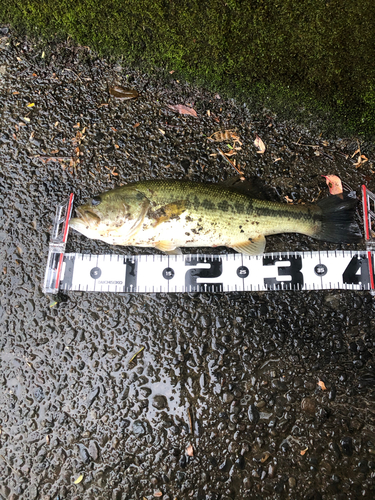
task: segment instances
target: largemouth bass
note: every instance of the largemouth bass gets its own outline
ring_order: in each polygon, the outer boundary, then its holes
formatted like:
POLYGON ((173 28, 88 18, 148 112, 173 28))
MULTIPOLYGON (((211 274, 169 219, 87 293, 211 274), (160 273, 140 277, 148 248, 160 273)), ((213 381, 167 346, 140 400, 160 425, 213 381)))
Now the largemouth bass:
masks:
POLYGON ((286 204, 255 199, 233 187, 226 187, 219 184, 204 184, 186 181, 172 180, 152 180, 125 185, 94 197, 85 204, 76 209, 78 217, 71 219, 69 226, 90 238, 101 240, 109 244, 148 247, 153 247, 166 252, 173 252, 180 247, 207 247, 226 246, 244 254, 253 255, 263 253, 265 246, 265 236, 280 233, 301 233, 324 241, 349 243, 358 241, 361 237, 355 218, 356 200, 346 195, 328 197, 315 204, 298 205, 286 204))

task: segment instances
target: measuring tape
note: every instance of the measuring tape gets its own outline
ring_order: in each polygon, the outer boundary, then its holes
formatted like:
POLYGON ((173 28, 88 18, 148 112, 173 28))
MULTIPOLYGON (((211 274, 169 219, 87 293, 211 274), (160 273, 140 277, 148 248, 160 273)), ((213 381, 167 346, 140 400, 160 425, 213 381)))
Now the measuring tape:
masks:
POLYGON ((45 293, 56 293, 60 290, 69 291, 113 292, 117 293, 132 292, 144 293, 167 292, 211 292, 334 289, 369 290, 375 294, 374 277, 374 262, 375 244, 372 237, 372 229, 375 219, 375 195, 362 186, 363 206, 366 246, 365 251, 329 251, 268 253, 256 256, 249 256, 241 254, 206 255, 191 254, 177 255, 145 255, 127 256, 115 254, 96 255, 75 253, 65 253, 65 249, 73 201, 73 193, 68 200, 57 207, 51 240, 43 289, 45 293))

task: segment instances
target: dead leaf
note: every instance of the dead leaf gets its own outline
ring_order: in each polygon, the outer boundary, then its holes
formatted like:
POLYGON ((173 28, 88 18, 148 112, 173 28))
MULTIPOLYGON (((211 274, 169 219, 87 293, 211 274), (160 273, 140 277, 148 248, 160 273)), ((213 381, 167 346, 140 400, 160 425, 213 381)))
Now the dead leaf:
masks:
POLYGON ((139 94, 137 90, 131 89, 127 89, 123 87, 119 86, 114 86, 110 88, 109 89, 109 94, 119 99, 129 100, 138 98, 139 94))
POLYGON ((342 183, 339 177, 335 175, 323 175, 323 176, 326 180, 327 186, 329 187, 329 191, 331 195, 334 195, 341 194, 343 191, 342 183))
POLYGON ((27 107, 30 108, 35 106, 35 103, 29 103, 28 102, 27 107))
POLYGON ((360 153, 360 149, 359 148, 352 154, 351 158, 352 158, 358 153, 360 153))
POLYGON ((168 105, 166 106, 174 111, 176 111, 181 114, 187 114, 192 116, 197 117, 197 115, 196 111, 192 108, 184 105, 179 104, 177 105, 168 105))
POLYGON ((207 138, 212 141, 217 142, 227 141, 233 139, 236 141, 239 141, 239 136, 235 134, 234 130, 219 130, 207 138))
POLYGON ((50 443, 50 439, 49 435, 46 435, 46 444, 49 444, 50 443))
POLYGON ((354 163, 354 166, 357 168, 361 165, 368 161, 368 158, 364 155, 360 154, 362 155, 359 155, 356 163, 354 163))
POLYGON ((320 381, 316 384, 320 386, 323 391, 326 390, 327 390, 327 389, 323 381, 319 380, 320 381))
POLYGON ((136 128, 140 126, 140 123, 139 122, 135 124, 134 123, 133 128, 136 128))
POLYGON ((170 74, 172 74, 176 71, 174 70, 169 71, 170 74))
POLYGON ((256 138, 254 141, 255 146, 260 150, 258 151, 257 152, 257 153, 262 154, 264 153, 266 148, 264 143, 261 138, 257 135, 256 134, 256 138))
POLYGON ((287 203, 294 203, 292 199, 291 200, 288 196, 284 196, 285 200, 286 198, 287 203))
POLYGON ((153 497, 160 497, 164 494, 159 490, 156 490, 153 495, 155 496, 153 497))
POLYGON ((302 449, 300 453, 303 457, 308 450, 308 447, 306 447, 303 451, 302 449))
POLYGON ((191 457, 195 456, 194 455, 194 452, 193 447, 190 443, 186 449, 186 454, 191 457))
POLYGON ((78 122, 77 124, 72 127, 74 128, 80 128, 80 123, 78 122))
POLYGON ((210 110, 207 110, 207 115, 210 116, 211 114, 210 110))
POLYGON ((84 476, 82 475, 80 475, 74 482, 74 484, 78 484, 82 481, 84 476))
POLYGON ((164 135, 165 135, 165 131, 159 128, 158 130, 164 135))

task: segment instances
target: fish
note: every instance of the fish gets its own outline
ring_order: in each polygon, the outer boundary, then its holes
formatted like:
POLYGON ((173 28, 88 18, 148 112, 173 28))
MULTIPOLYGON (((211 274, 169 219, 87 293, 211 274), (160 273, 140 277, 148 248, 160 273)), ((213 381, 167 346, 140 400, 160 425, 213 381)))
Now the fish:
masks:
POLYGON ((245 255, 255 255, 264 253, 266 243, 265 236, 281 233, 300 233, 321 240, 337 243, 353 243, 361 240, 361 233, 355 220, 357 200, 349 195, 329 196, 313 204, 294 205, 254 198, 235 184, 229 186, 212 183, 202 183, 179 180, 148 180, 128 184, 95 196, 76 209, 77 217, 70 219, 70 227, 89 238, 103 241, 112 245, 118 245, 156 248, 167 253, 179 253, 181 247, 212 247, 225 246, 245 255))

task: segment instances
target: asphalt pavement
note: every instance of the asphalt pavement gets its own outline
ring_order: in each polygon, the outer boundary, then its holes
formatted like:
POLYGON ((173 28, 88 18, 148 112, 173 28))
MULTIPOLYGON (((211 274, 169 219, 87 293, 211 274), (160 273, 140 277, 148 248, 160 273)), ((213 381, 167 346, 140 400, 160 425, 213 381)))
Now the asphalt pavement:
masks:
MULTIPOLYGON (((68 41, 43 42, 19 37, 3 27, 0 32, 0 367, 0 499, 190 499, 213 500, 245 499, 372 499, 375 495, 375 329, 374 298, 366 291, 288 291, 241 293, 127 294, 71 292, 52 299, 41 292, 55 207, 73 191, 77 206, 88 197, 126 183, 144 179, 165 178, 220 182, 237 173, 216 149, 229 153, 246 178, 259 177, 271 199, 298 203, 315 201, 329 194, 321 174, 336 174, 359 194, 363 182, 375 192, 373 174, 374 144, 357 137, 324 137, 317 119, 306 125, 281 119, 266 108, 255 112, 252 102, 240 102, 179 80, 178 75, 156 69, 149 75, 94 55, 88 47, 79 47, 68 41), (138 91, 138 99, 125 100, 114 97, 109 91, 115 84, 138 91), (236 144, 231 135, 220 144, 207 139, 218 130, 231 130, 240 139, 236 144), (197 116, 181 114, 167 106, 181 104, 195 109, 197 116), (259 135, 267 149, 260 155, 254 141, 259 135)), ((267 238, 267 251, 335 249, 365 249, 363 242, 355 246, 327 244, 299 235, 280 235, 267 238)), ((88 253, 159 253, 150 249, 114 248, 71 231, 66 251, 88 253)), ((221 247, 215 253, 229 252, 221 247)))

